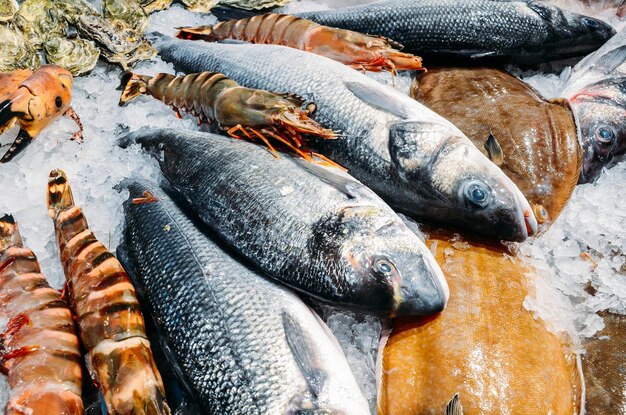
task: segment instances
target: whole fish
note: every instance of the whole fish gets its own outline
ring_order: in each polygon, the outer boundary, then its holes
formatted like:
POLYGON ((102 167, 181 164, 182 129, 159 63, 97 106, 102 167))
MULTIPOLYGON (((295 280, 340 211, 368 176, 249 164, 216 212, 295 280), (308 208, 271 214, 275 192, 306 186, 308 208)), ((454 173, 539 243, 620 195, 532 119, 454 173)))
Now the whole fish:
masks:
POLYGON ((0 304, 0 316, 7 328, 0 336, 0 359, 1 369, 7 376, 10 393, 5 415, 83 415, 81 353, 75 326, 70 309, 57 290, 51 288, 42 273, 35 254, 29 249, 24 247, 17 224, 11 215, 5 215, 0 218, 0 304))
POLYGON ((561 95, 569 100, 576 117, 580 133, 581 144, 584 151, 582 172, 580 179, 581 183, 591 182, 598 177, 604 167, 609 166, 618 157, 626 152, 626 30, 624 29, 597 51, 579 62, 573 69, 561 95))
POLYGON ((576 357, 572 351, 523 305, 528 293, 526 275, 534 271, 507 250, 459 240, 442 235, 434 235, 429 241, 450 283, 452 295, 449 306, 445 312, 433 318, 400 318, 394 320, 390 336, 382 352, 381 385, 379 392, 379 415, 443 414, 447 404, 455 398, 464 411, 446 414, 479 415, 492 414, 529 415, 547 414, 556 415, 579 415, 582 395, 582 385, 576 357))
POLYGON ((157 187, 135 182, 125 184, 130 192, 130 198, 124 205, 126 223, 123 243, 118 251, 129 269, 157 323, 159 330, 185 383, 206 413, 240 415, 271 414, 369 414, 367 403, 359 389, 341 350, 325 325, 299 298, 286 288, 271 282, 239 261, 229 250, 222 247, 201 222, 186 210, 181 210, 168 195, 157 187))
POLYGON ((441 311, 445 306, 448 296, 447 285, 432 255, 420 240, 386 204, 370 190, 340 170, 294 159, 285 154, 278 159, 264 149, 251 143, 213 134, 169 129, 139 130, 124 140, 128 143, 137 142, 159 154, 161 169, 168 180, 191 204, 202 220, 224 240, 271 277, 315 297, 341 305, 395 315, 426 314, 441 311))
POLYGON ((422 219, 450 224, 500 239, 521 241, 536 231, 537 223, 529 204, 519 190, 506 175, 477 150, 468 138, 448 121, 395 89, 381 84, 342 64, 321 56, 282 46, 268 45, 240 45, 193 42, 169 38, 162 38, 156 42, 161 56, 184 72, 211 70, 223 73, 243 86, 277 91, 286 90, 304 97, 318 105, 313 118, 323 126, 339 132, 337 140, 311 140, 309 144, 313 150, 348 168, 352 175, 376 192, 391 205, 399 210, 422 219))
POLYGON ((473 141, 475 145, 507 174, 531 203, 537 220, 541 223, 554 221, 558 216, 571 196, 579 177, 582 158, 574 116, 565 100, 546 101, 531 87, 503 70, 487 68, 436 68, 415 79, 411 91, 411 96, 454 123, 473 141))
POLYGON ((488 58, 525 64, 585 55, 595 50, 607 41, 615 32, 613 28, 600 20, 566 11, 534 0, 464 0, 382 0, 374 3, 344 8, 301 13, 296 15, 324 25, 376 35, 385 36, 403 44, 408 52, 429 56, 434 54, 454 58, 456 62, 460 58, 488 58))

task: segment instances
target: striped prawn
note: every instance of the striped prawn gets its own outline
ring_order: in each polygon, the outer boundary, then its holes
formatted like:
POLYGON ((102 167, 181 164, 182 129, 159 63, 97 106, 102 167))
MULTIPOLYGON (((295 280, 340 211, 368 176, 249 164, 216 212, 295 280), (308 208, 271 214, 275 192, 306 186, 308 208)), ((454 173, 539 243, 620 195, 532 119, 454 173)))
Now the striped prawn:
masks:
POLYGON ((80 346, 71 312, 58 291, 50 287, 41 272, 36 256, 31 250, 24 247, 18 226, 12 216, 6 215, 0 219, 0 315, 7 320, 6 330, 2 333, 0 353, 3 372, 7 373, 10 394, 5 414, 10 415, 79 415, 83 413, 82 390, 82 376, 80 346))
POLYGON ((333 162, 321 155, 311 152, 305 145, 305 136, 313 136, 325 139, 333 139, 337 137, 333 131, 324 128, 308 116, 316 109, 312 102, 302 109, 305 102, 302 98, 287 94, 280 94, 258 89, 246 88, 241 86, 221 73, 205 72, 179 76, 163 73, 158 74, 154 77, 127 72, 123 77, 121 87, 123 91, 119 103, 122 105, 142 94, 149 95, 172 107, 180 118, 181 111, 190 113, 199 118, 199 123, 213 123, 235 138, 264 143, 277 158, 279 156, 272 142, 280 148, 297 154, 307 160, 337 166, 333 162))
POLYGON ((91 232, 81 208, 75 205, 70 186, 64 172, 55 169, 50 175, 48 186, 48 200, 49 214, 53 220, 60 251, 60 257, 66 277, 68 294, 76 316, 80 337, 87 352, 86 363, 92 378, 102 393, 108 414, 167 415, 171 412, 166 402, 163 382, 155 363, 145 329, 145 325, 134 287, 120 263, 91 232))
POLYGON ((176 37, 191 40, 203 40, 212 42, 230 39, 253 43, 282 45, 321 55, 361 70, 374 71, 419 70, 423 70, 421 57, 402 52, 402 45, 387 38, 368 35, 353 31, 320 25, 310 20, 289 15, 277 14, 265 14, 243 19, 221 22, 213 26, 204 26, 180 28, 176 37))

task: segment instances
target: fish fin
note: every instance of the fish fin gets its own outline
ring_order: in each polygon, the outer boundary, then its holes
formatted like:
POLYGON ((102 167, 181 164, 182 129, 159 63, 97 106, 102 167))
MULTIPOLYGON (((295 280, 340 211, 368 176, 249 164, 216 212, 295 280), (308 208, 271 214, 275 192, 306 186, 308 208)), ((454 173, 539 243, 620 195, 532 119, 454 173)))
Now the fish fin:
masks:
POLYGON ((147 83, 150 78, 152 77, 135 74, 129 71, 122 72, 120 79, 120 84, 117 90, 122 90, 119 102, 119 106, 123 106, 124 104, 140 95, 147 93, 148 84, 147 83))
POLYGON ((12 121, 16 118, 18 114, 11 110, 12 105, 12 101, 8 99, 0 103, 0 133, 1 133, 12 126, 12 121))
MULTIPOLYGON (((392 114, 404 119, 409 119, 411 114, 410 109, 405 105, 402 98, 406 96, 393 89, 381 88, 377 82, 368 83, 357 81, 344 81, 344 85, 358 98, 370 105, 374 107, 392 114)), ((410 99, 408 96, 405 97, 410 99)))
POLYGON ((350 198, 356 198, 358 195, 358 190, 364 186, 361 183, 352 178, 341 175, 335 171, 331 170, 331 168, 322 166, 302 159, 298 159, 294 158, 293 160, 302 168, 311 174, 317 177, 324 182, 332 186, 350 198))
POLYGON ((504 158, 501 146, 495 137, 492 133, 490 133, 484 145, 487 152, 491 161, 495 164, 500 167, 504 164, 504 158))
POLYGON ((211 9, 211 13, 220 21, 235 20, 244 19, 252 17, 256 15, 268 13, 271 9, 253 10, 247 10, 226 6, 216 6, 211 9))
POLYGON ((423 242, 425 242, 425 236, 421 230, 418 223, 416 221, 409 217, 401 213, 397 213, 398 215, 407 227, 423 242))
POLYGON ((314 398, 320 397, 323 385, 326 379, 326 375, 321 368, 319 357, 315 349, 310 346, 313 342, 302 328, 298 321, 287 313, 283 313, 282 317, 284 330, 287 342, 297 363, 299 368, 307 382, 310 390, 314 398))
POLYGON ((449 401, 446 407, 446 410, 445 415, 463 415, 463 408, 460 402, 459 395, 460 394, 456 393, 453 398, 449 401))
POLYGON ((9 162, 17 155, 25 149, 33 140, 33 139, 27 131, 21 128, 16 138, 4 155, 0 159, 0 164, 9 162))

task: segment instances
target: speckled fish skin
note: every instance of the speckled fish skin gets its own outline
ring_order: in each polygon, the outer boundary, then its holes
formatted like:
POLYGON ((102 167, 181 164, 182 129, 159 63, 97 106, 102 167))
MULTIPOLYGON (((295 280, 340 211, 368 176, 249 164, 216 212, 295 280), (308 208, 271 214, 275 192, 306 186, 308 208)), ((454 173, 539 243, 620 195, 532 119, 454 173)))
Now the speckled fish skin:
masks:
POLYGON ((182 210, 157 186, 134 182, 126 182, 131 197, 124 205, 126 223, 124 235, 125 241, 119 252, 129 268, 135 270, 133 277, 145 296, 144 303, 159 323, 159 334, 164 337, 187 384, 206 413, 239 415, 274 414, 369 414, 367 403, 359 389, 343 354, 325 326, 301 300, 289 290, 271 282, 241 263, 221 246, 197 218, 182 210), (319 382, 312 386, 307 382, 306 370, 314 370, 319 382), (133 199, 142 199, 147 191, 158 200, 146 203, 132 203, 133 199), (307 342, 303 351, 297 339, 307 342), (310 360, 298 361, 308 354, 310 360))
POLYGON ((272 45, 239 45, 192 42, 164 37, 155 42, 161 56, 186 73, 209 70, 223 73, 243 86, 297 94, 318 105, 313 118, 324 127, 339 131, 338 138, 331 143, 310 140, 311 148, 349 169, 350 174, 375 191, 392 206, 415 217, 459 227, 494 238, 521 241, 534 232, 537 225, 529 204, 514 183, 482 154, 461 131, 442 117, 391 87, 383 85, 340 63, 324 57, 290 48, 272 45), (485 197, 479 206, 471 194, 476 189, 485 197))
POLYGON ((255 144, 213 134, 167 129, 139 130, 125 139, 127 143, 135 142, 164 153, 160 159, 161 169, 168 180, 190 203, 201 219, 225 241, 268 275, 290 286, 317 298, 343 306, 362 309, 384 314, 405 315, 428 314, 444 309, 448 296, 447 285, 430 251, 394 212, 375 194, 339 169, 326 168, 302 161, 309 168, 318 168, 327 177, 323 179, 308 171, 285 153, 278 160, 267 150, 255 144), (328 180, 345 181, 345 189, 331 185, 328 180))
POLYGON ((569 12, 537 1, 479 0, 384 0, 379 2, 346 8, 296 14, 324 25, 389 37, 403 44, 408 52, 426 55, 431 54, 442 54, 455 57, 482 58, 502 58, 509 61, 524 64, 584 55, 597 49, 615 33, 611 26, 599 20, 569 12))

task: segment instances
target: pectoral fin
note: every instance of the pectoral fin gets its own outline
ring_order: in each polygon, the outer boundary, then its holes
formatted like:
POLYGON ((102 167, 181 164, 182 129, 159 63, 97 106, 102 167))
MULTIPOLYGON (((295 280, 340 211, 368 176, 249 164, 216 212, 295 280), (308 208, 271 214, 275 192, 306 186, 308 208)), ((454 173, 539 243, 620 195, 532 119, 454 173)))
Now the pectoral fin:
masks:
POLYGON ((332 186, 350 198, 357 198, 359 191, 363 186, 361 183, 350 177, 345 176, 336 171, 334 171, 327 167, 322 166, 299 159, 293 159, 298 165, 311 174, 317 177, 324 182, 332 186))
POLYGON ((458 393, 454 395, 454 397, 449 402, 447 405, 445 415, 463 415, 463 407, 461 406, 459 397, 458 393))
POLYGON ((504 158, 501 146, 495 137, 491 133, 485 143, 484 147, 488 154, 491 161, 498 166, 502 166, 504 163, 504 158))
POLYGON ((391 88, 383 88, 375 82, 348 81, 344 81, 344 85, 358 98, 370 105, 374 107, 392 114, 404 119, 410 119, 413 109, 406 102, 409 97, 391 88))

